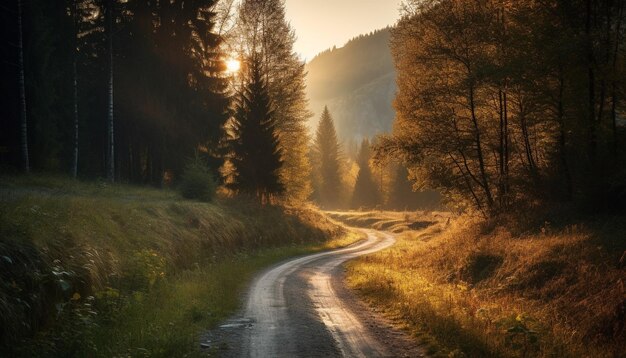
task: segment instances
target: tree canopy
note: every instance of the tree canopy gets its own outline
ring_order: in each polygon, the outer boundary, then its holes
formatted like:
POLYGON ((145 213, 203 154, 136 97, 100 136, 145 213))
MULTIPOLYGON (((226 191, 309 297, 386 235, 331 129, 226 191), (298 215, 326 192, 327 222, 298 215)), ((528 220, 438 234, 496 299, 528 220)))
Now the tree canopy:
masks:
POLYGON ((621 31, 624 15, 622 2, 597 2, 582 0, 570 2, 550 2, 495 0, 466 1, 458 0, 413 1, 407 13, 392 32, 392 51, 398 72, 397 118, 393 134, 382 141, 381 151, 401 157, 429 186, 440 189, 458 202, 490 215, 508 211, 511 207, 532 205, 548 201, 567 201, 580 203, 589 208, 609 208, 624 202, 624 128, 619 126, 619 114, 623 106, 622 91, 624 62, 621 31))

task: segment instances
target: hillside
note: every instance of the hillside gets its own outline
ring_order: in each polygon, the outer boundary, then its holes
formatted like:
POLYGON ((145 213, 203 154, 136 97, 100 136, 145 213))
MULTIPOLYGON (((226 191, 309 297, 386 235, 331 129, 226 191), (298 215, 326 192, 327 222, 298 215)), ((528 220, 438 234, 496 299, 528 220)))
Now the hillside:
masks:
POLYGON ((0 357, 19 357, 48 356, 52 357, 171 356, 203 356, 198 340, 201 332, 216 325, 238 308, 240 293, 255 272, 287 257, 350 243, 359 238, 331 223, 315 210, 303 208, 260 207, 242 199, 204 203, 182 200, 175 192, 101 183, 82 183, 61 178, 39 177, 0 177, 0 357))
POLYGON ((354 140, 358 142, 363 137, 371 137, 382 132, 390 131, 394 116, 392 102, 396 91, 394 66, 389 48, 390 32, 388 28, 367 35, 363 35, 348 42, 344 47, 331 49, 321 53, 307 64, 307 89, 311 107, 315 115, 311 120, 311 128, 314 128, 325 105, 327 105, 334 117, 339 136, 346 141, 354 140))

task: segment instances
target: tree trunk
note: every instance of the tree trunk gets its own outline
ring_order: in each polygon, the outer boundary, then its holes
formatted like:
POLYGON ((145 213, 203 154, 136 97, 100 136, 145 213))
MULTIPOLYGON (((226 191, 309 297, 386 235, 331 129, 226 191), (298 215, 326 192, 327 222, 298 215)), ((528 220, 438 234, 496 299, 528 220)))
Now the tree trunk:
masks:
POLYGON ((530 141, 530 137, 527 120, 524 110, 523 105, 520 100, 520 126, 522 131, 522 135, 524 144, 524 149, 528 163, 530 173, 535 179, 537 176, 536 165, 535 160, 533 155, 532 146, 530 141))
POLYGON ((559 154, 561 165, 561 170, 565 180, 566 193, 566 200, 571 200, 573 193, 573 185, 569 167, 567 160, 566 143, 566 130, 565 125, 563 97, 564 89, 564 81, 562 68, 559 68, 559 87, 558 108, 559 142, 558 140, 559 148, 559 154))
POLYGON ((480 128, 479 129, 478 120, 476 114, 474 94, 474 85, 470 83, 469 93, 469 97, 471 116, 472 121, 474 129, 474 134, 480 173, 482 182, 482 186, 485 192, 487 200, 488 208, 491 210, 493 207, 493 198, 490 190, 485 168, 484 159, 482 148, 480 128))
POLYGON ((19 95, 21 111, 20 121, 21 151, 23 172, 27 173, 31 172, 30 171, 28 143, 27 107, 26 101, 25 80, 24 58, 23 37, 22 10, 22 4, 21 0, 17 0, 18 32, 18 57, 19 79, 19 95))
POLYGON ((503 200, 505 207, 508 206, 509 186, 509 161, 510 151, 509 147, 508 118, 508 106, 507 87, 505 84, 505 90, 503 93, 503 102, 504 114, 503 113, 504 120, 504 132, 503 130, 504 138, 504 148, 503 146, 504 154, 504 180, 503 184, 504 192, 504 200, 503 200))
POLYGON ((620 52, 620 44, 621 40, 620 37, 623 18, 623 11, 624 5, 622 1, 618 1, 618 12, 617 19, 615 45, 613 54, 612 69, 613 78, 612 83, 612 92, 611 97, 612 97, 611 120, 611 127, 613 135, 612 148, 613 157, 617 157, 618 147, 617 122, 617 83, 616 75, 617 73, 617 63, 618 55, 620 52))
POLYGON ((113 93, 114 95, 113 78, 114 69, 113 66, 113 26, 114 22, 113 5, 113 0, 108 0, 108 19, 107 23, 108 29, 108 44, 109 66, 108 102, 108 128, 107 173, 107 179, 111 182, 115 182, 115 153, 114 120, 114 100, 113 93))
POLYGON ((498 185, 499 203, 502 208, 506 207, 507 185, 508 157, 508 115, 506 105, 507 100, 506 97, 506 92, 501 89, 499 91, 499 123, 500 127, 499 140, 499 181, 498 185))
MULTIPOLYGON (((468 175, 471 177, 471 173, 466 174, 461 166, 451 153, 448 153, 448 155, 459 171, 464 181, 468 191, 469 191, 473 198, 477 209, 483 214, 483 216, 487 217, 487 215, 484 211, 483 207, 480 200, 478 196, 474 190, 468 175)), ((465 164, 466 169, 468 164, 465 164)))
POLYGON ((78 27, 77 4, 76 5, 77 0, 73 0, 72 4, 73 8, 72 7, 74 37, 73 58, 73 102, 74 106, 73 110, 74 120, 74 136, 72 166, 71 173, 73 178, 77 178, 78 169, 79 139, 78 94, 77 69, 77 49, 78 27))
POLYGON ((587 37, 587 55, 588 99, 588 134, 590 163, 593 165, 595 162, 597 148, 596 127, 595 102, 596 98, 595 91, 595 80, 593 44, 591 31, 592 21, 592 0, 587 0, 586 11, 586 16, 585 33, 587 37))

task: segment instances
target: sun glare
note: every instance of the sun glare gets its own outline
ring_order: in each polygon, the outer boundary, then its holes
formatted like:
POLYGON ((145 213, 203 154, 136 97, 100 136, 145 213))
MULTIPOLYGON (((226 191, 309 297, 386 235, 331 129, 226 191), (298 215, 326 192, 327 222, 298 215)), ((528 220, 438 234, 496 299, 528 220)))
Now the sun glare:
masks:
POLYGON ((239 60, 234 59, 230 59, 226 61, 226 71, 229 73, 234 73, 239 71, 241 67, 241 64, 239 60))

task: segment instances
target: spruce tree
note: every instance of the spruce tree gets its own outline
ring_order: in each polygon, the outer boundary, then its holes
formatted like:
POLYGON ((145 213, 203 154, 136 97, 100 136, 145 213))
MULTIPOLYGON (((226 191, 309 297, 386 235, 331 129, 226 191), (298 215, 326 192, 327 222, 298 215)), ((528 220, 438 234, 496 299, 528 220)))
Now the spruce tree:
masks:
POLYGON ((372 177, 372 173, 369 164, 371 157, 371 150, 369 141, 367 138, 362 141, 358 157, 359 170, 356 181, 352 199, 352 208, 373 208, 380 204, 381 204, 381 196, 377 186, 372 177))
POLYGON ((244 55, 258 54, 262 59, 261 71, 266 80, 269 95, 274 105, 277 132, 283 152, 283 165, 280 171, 280 177, 285 189, 284 195, 287 199, 298 202, 306 200, 311 195, 311 166, 308 155, 308 145, 310 141, 308 134, 307 122, 312 115, 308 108, 308 103, 305 90, 305 65, 294 50, 296 36, 285 16, 285 0, 242 0, 239 9, 239 22, 237 32, 242 49, 244 55))
POLYGON ((327 107, 325 107, 318 125, 313 150, 313 156, 315 165, 316 173, 319 179, 319 183, 316 189, 316 198, 320 205, 324 207, 335 207, 340 204, 339 200, 341 188, 340 165, 340 148, 333 119, 327 107))
POLYGON ((269 203, 274 196, 282 193, 285 189, 279 178, 279 172, 283 163, 276 128, 275 114, 273 110, 266 83, 262 75, 260 57, 254 55, 249 62, 250 67, 247 83, 241 91, 239 100, 236 105, 233 124, 232 155, 231 161, 234 168, 232 176, 231 188, 239 192, 247 193, 256 196, 263 203, 269 203))

